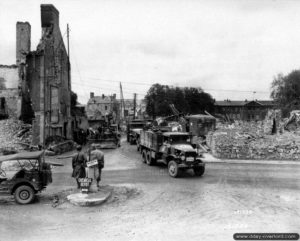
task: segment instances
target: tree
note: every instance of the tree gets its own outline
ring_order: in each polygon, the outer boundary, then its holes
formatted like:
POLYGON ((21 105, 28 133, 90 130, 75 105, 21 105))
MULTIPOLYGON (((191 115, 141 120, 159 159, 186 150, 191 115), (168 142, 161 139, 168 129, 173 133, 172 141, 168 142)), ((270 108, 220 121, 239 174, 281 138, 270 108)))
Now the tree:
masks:
POLYGON ((210 95, 206 93, 200 88, 188 88, 170 87, 166 85, 154 84, 149 90, 145 98, 146 104, 146 112, 154 118, 157 116, 166 116, 174 114, 169 106, 169 105, 174 104, 175 108, 180 112, 186 114, 188 113, 193 114, 198 114, 202 113, 206 110, 209 111, 213 111, 214 101, 210 95))
MULTIPOLYGON (((146 111, 148 115, 153 117, 154 118, 157 116, 164 116, 169 115, 171 114, 171 110, 170 110, 168 101, 170 101, 167 97, 167 90, 169 87, 165 85, 155 84, 153 85, 152 85, 148 91, 146 97, 145 95, 146 107, 146 111)), ((168 96, 170 99, 170 94, 168 96)))
POLYGON ((285 76, 282 74, 278 74, 274 79, 271 85, 271 97, 281 109, 283 113, 283 116, 287 116, 289 112, 293 110, 300 109, 300 70, 295 70, 285 76))
POLYGON ((192 88, 184 88, 184 92, 185 98, 188 104, 189 108, 189 112, 192 114, 196 114, 203 113, 205 110, 210 112, 213 110, 214 106, 214 101, 210 94, 209 94, 205 92, 200 88, 196 88, 190 87, 192 88))

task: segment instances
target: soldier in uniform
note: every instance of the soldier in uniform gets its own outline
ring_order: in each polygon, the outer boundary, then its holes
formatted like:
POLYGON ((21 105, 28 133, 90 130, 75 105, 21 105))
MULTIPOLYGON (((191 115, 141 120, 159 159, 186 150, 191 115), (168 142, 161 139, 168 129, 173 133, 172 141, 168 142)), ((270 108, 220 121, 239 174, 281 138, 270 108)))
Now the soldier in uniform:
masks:
POLYGON ((99 183, 101 180, 101 175, 102 169, 104 166, 104 154, 100 149, 100 145, 92 145, 91 148, 89 160, 91 161, 96 160, 98 164, 90 167, 88 169, 88 176, 89 178, 93 178, 93 180, 96 180, 98 191, 100 187, 99 184, 99 183))
POLYGON ((82 152, 82 148, 81 146, 77 146, 77 148, 76 148, 78 152, 72 159, 72 169, 73 167, 72 177, 74 177, 75 178, 77 183, 77 187, 80 188, 80 184, 78 179, 81 178, 85 178, 86 176, 85 168, 87 159, 85 154, 82 152))

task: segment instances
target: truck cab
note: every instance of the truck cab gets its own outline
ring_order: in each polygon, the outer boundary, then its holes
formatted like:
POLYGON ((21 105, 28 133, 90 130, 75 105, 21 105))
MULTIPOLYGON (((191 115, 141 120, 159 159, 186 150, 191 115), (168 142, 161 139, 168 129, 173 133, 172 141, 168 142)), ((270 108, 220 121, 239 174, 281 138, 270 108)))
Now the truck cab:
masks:
POLYGON ((193 169, 196 176, 202 176, 205 171, 205 165, 201 159, 201 155, 196 147, 191 142, 192 137, 189 133, 183 132, 166 132, 162 133, 149 131, 141 131, 141 143, 140 147, 142 151, 143 160, 149 165, 153 165, 158 161, 163 163, 168 166, 169 175, 173 177, 178 177, 183 170, 189 169, 193 169))

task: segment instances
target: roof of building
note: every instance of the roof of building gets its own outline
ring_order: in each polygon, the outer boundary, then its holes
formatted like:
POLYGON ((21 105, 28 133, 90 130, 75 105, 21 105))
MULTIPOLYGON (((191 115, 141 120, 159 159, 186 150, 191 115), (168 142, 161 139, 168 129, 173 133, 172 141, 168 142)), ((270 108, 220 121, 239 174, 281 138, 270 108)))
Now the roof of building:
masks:
POLYGON ((112 103, 113 99, 111 96, 94 96, 94 97, 89 99, 87 104, 107 104, 112 103))
POLYGON ((215 106, 241 106, 248 105, 253 102, 259 105, 266 106, 273 106, 275 105, 274 101, 270 100, 253 100, 249 101, 247 100, 243 101, 225 100, 223 101, 217 101, 215 102, 215 106))

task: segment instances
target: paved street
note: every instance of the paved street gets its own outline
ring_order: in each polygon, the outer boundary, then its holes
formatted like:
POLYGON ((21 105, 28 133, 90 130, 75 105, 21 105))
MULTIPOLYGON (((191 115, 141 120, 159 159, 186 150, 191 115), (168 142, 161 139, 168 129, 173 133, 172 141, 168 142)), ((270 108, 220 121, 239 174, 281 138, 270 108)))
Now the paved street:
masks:
POLYGON ((4 201, 0 204, 1 236, 0 240, 147 240, 233 240, 232 235, 237 232, 300 232, 300 164, 295 164, 207 163, 206 171, 203 177, 195 177, 191 171, 176 179, 169 177, 166 168, 161 165, 150 167, 141 162, 141 158, 135 147, 122 142, 122 147, 118 150, 105 150, 105 168, 103 172, 103 186, 110 185, 115 187, 115 192, 110 200, 104 206, 85 208, 77 207, 65 202, 55 208, 52 205, 52 194, 73 188, 75 183, 71 176, 71 158, 55 160, 64 163, 64 167, 55 168, 53 177, 54 181, 45 192, 40 195, 38 202, 25 206, 16 205, 12 200, 4 201))

